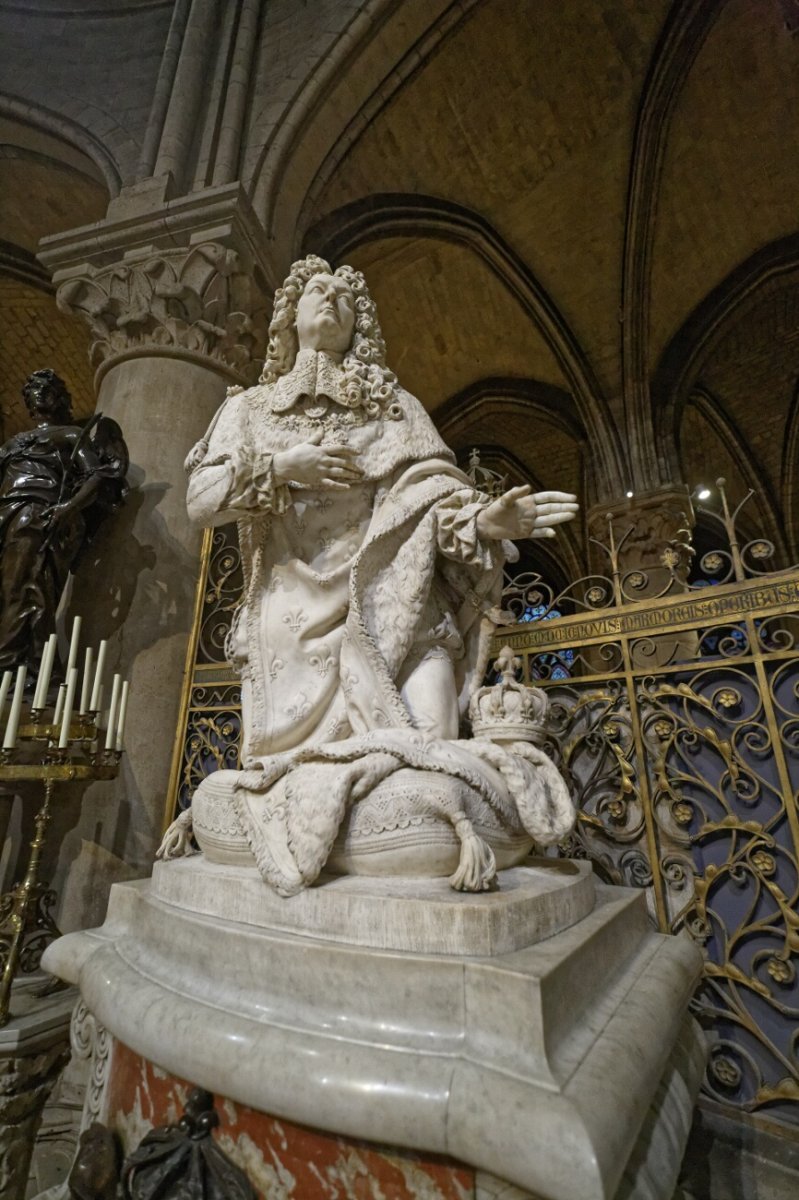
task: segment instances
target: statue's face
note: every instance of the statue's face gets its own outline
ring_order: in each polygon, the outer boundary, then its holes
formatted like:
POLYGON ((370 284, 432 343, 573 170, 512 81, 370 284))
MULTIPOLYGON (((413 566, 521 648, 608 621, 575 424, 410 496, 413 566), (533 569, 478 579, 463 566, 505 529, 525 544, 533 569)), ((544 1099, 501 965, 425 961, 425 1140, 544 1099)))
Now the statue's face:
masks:
POLYGON ((328 274, 316 274, 309 280, 297 304, 296 327, 300 349, 322 350, 339 354, 345 353, 352 341, 355 318, 354 298, 351 289, 344 279, 328 274))
POLYGON ((70 415, 69 397, 61 390, 50 384, 41 384, 26 395, 25 400, 32 419, 43 421, 58 419, 69 419, 70 415))

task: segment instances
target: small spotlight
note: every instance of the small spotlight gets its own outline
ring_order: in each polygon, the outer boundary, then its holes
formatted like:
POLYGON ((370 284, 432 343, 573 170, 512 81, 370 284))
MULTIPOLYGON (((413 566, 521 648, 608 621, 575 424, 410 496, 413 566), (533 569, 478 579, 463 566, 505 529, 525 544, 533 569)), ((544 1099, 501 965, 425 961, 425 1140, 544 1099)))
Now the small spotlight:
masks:
POLYGON ((710 498, 711 494, 711 489, 705 485, 699 484, 696 493, 698 500, 706 500, 710 498))
POLYGON ((632 490, 628 490, 626 493, 626 497, 629 498, 633 498, 634 494, 632 490))

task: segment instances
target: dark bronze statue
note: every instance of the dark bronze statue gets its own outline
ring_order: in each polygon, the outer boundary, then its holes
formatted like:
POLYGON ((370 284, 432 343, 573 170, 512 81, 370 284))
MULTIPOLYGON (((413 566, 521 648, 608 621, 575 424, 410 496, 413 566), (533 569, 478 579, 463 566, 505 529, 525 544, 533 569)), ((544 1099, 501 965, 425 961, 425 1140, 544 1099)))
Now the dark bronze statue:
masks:
POLYGON ((71 397, 63 381, 49 368, 34 372, 24 383, 22 394, 35 428, 13 436, 0 449, 0 671, 40 661, 44 645, 55 626, 55 615, 68 575, 105 517, 122 503, 127 491, 128 452, 118 423, 99 414, 83 425, 75 424, 71 409, 71 397))

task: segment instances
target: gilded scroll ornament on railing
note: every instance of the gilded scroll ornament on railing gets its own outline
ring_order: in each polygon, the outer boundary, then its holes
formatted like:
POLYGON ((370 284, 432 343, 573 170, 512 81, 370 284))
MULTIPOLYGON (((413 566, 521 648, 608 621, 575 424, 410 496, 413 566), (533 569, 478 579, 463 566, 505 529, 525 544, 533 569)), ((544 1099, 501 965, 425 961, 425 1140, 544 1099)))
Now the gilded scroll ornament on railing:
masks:
POLYGON ((241 563, 235 526, 205 531, 188 666, 182 699, 181 734, 177 739, 173 757, 167 823, 175 812, 186 808, 201 780, 216 769, 238 768, 241 725, 241 684, 226 660, 226 645, 234 620, 242 589, 241 563))

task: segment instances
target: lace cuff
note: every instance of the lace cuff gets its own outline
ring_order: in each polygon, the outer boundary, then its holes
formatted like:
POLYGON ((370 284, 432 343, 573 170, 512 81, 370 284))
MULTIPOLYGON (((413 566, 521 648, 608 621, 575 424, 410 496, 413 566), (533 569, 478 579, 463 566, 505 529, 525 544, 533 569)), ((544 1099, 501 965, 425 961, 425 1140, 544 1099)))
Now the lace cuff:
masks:
POLYGON ((436 508, 438 548, 448 558, 468 564, 489 569, 493 566, 496 543, 480 541, 476 525, 478 514, 491 503, 490 498, 478 492, 465 490, 453 494, 438 503, 436 508))
POLYGON ((226 506, 232 509, 242 509, 248 512, 260 512, 269 511, 279 514, 285 512, 290 503, 290 495, 287 485, 277 485, 274 480, 273 455, 266 453, 256 453, 251 458, 240 455, 230 458, 229 462, 232 475, 229 494, 226 506))

